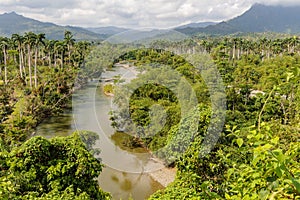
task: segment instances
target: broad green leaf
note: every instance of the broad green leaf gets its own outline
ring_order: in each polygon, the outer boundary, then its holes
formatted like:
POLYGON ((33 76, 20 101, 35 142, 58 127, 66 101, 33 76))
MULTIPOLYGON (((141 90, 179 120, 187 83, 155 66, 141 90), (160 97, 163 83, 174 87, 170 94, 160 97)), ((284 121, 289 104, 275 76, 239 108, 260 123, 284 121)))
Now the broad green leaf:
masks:
POLYGON ((296 189, 299 194, 300 192, 300 180, 294 178, 290 179, 292 180, 292 182, 296 189))
POLYGON ((279 138, 280 137, 276 137, 272 139, 271 138, 271 143, 276 144, 278 144, 279 138))
POLYGON ((283 171, 281 167, 277 167, 275 170, 276 175, 280 178, 284 173, 284 169, 283 171))
POLYGON ((231 199, 230 195, 226 193, 225 194, 225 199, 231 199))
POLYGON ((242 146, 244 141, 243 140, 242 138, 238 138, 236 141, 236 142, 240 148, 242 146))

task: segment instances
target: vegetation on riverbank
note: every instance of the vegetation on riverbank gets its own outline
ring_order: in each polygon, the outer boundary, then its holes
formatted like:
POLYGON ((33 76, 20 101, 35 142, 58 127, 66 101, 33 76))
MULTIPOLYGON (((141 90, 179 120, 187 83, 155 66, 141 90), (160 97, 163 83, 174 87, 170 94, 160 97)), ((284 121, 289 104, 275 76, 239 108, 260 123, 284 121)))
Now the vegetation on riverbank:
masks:
MULTIPOLYGON (((226 38, 210 46, 204 40, 200 47, 211 54, 226 84, 227 108, 225 125, 218 143, 210 154, 203 156, 201 154, 202 137, 197 137, 185 153, 176 163, 178 170, 176 181, 164 190, 156 193, 149 199, 283 199, 300 199, 300 182, 299 159, 300 152, 299 137, 299 73, 299 54, 300 46, 298 37, 288 38, 271 40, 265 39, 258 40, 254 39, 248 40, 241 38, 226 38)), ((191 49, 199 47, 194 44, 191 49)))
MULTIPOLYGON (((189 57, 183 54, 197 54, 202 52, 210 54, 223 79, 227 101, 227 107, 225 123, 219 139, 212 152, 203 156, 201 147, 211 120, 212 113, 209 96, 201 84, 201 78, 198 82, 192 79, 191 83, 197 94, 202 94, 198 109, 199 118, 198 131, 193 140, 183 154, 176 157, 175 164, 178 169, 176 180, 164 190, 152 195, 150 199, 284 199, 300 199, 299 146, 299 114, 300 104, 299 77, 300 39, 295 37, 270 40, 265 38, 219 38, 207 40, 199 40, 174 43, 159 41, 152 44, 154 49, 140 49, 126 54, 119 59, 129 60, 145 70, 152 70, 161 65, 170 65, 174 70, 186 66, 187 70, 180 71, 188 80, 190 75, 197 78, 192 66, 188 69, 189 63, 183 60, 189 57), (168 52, 155 49, 164 49, 181 54, 182 62, 176 65, 177 56, 168 52), (196 83, 200 86, 195 88, 196 83)), ((122 114, 122 109, 112 117, 115 126, 123 128, 122 123, 126 124, 127 116, 139 127, 140 132, 135 132, 133 136, 141 138, 148 147, 155 151, 169 145, 170 140, 178 131, 178 126, 181 116, 169 110, 178 106, 178 100, 174 94, 160 84, 151 83, 142 85, 142 80, 148 80, 146 75, 142 75, 138 79, 129 84, 128 88, 135 88, 140 85, 130 97, 130 116, 122 114), (162 105, 166 113, 166 121, 158 133, 147 136, 148 131, 151 124, 151 106, 157 104, 162 105)), ((173 157, 172 151, 168 151, 165 155, 173 157)), ((190 127, 188 117, 185 122, 186 127, 190 127)), ((178 136, 180 141, 186 140, 185 136, 178 136)), ((117 97, 117 101, 122 107, 122 100, 117 97)), ((172 146, 173 150, 180 146, 172 146)), ((173 80, 166 77, 164 78, 171 81, 173 80)), ((157 75, 152 71, 151 75, 157 75)))
POLYGON ((123 133, 125 132, 120 132, 116 131, 111 137, 112 141, 114 141, 116 146, 120 147, 120 148, 129 152, 138 153, 146 153, 148 152, 142 144, 140 140, 135 140, 138 139, 133 137, 133 136, 123 133))
POLYGON ((95 134, 83 132, 74 132, 71 136, 65 137, 58 137, 48 140, 38 136, 27 141, 18 147, 13 148, 10 152, 0 152, 1 159, 0 168, 1 169, 0 176, 0 195, 1 199, 34 199, 38 200, 55 199, 76 199, 80 200, 85 199, 110 199, 110 195, 104 192, 99 187, 96 179, 102 170, 102 164, 91 154, 96 153, 88 150, 93 144, 88 145, 82 142, 82 139, 89 139, 95 142, 95 134))
POLYGON ((0 57, 0 75, 1 79, 0 90, 0 153, 1 160, 0 165, 0 199, 110 199, 109 195, 101 190, 94 178, 98 177, 102 169, 101 162, 92 156, 92 149, 83 142, 95 141, 95 137, 90 134, 76 133, 66 138, 54 138, 50 140, 39 137, 34 137, 34 128, 44 119, 59 113, 64 109, 70 107, 70 98, 74 90, 86 81, 90 74, 80 68, 90 61, 85 59, 91 48, 90 43, 84 41, 76 42, 70 32, 66 31, 62 41, 47 40, 44 34, 35 34, 30 32, 23 35, 14 34, 11 38, 0 38, 0 43, 2 50, 0 57))
POLYGON ((89 42, 75 42, 71 32, 66 32, 64 37, 65 39, 61 41, 47 40, 44 34, 35 34, 30 32, 23 35, 13 34, 11 38, 0 38, 2 50, 1 59, 1 75, 3 82, 1 89, 1 113, 1 122, 0 126, 2 143, 7 146, 15 146, 19 142, 23 142, 33 134, 33 129, 44 119, 52 115, 60 112, 65 108, 69 106, 69 102, 80 67, 82 65, 90 47, 89 42))
POLYGON ((105 84, 103 87, 103 91, 105 95, 109 96, 113 96, 114 94, 114 85, 112 84, 105 84))

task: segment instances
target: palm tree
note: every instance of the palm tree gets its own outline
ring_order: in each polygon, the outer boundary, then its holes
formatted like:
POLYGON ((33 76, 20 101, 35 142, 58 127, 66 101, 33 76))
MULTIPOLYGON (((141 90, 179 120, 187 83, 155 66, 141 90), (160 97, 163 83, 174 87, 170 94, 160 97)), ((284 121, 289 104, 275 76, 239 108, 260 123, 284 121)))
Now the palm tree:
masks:
POLYGON ((296 36, 291 37, 287 38, 284 40, 285 45, 286 43, 288 54, 293 54, 295 52, 295 48, 298 41, 296 36))
POLYGON ((35 59, 34 68, 35 84, 35 88, 37 88, 37 67, 38 51, 41 44, 45 45, 44 41, 45 37, 45 34, 43 33, 39 33, 41 34, 37 34, 34 38, 35 52, 35 59))
POLYGON ((64 36, 64 41, 67 46, 68 54, 68 64, 70 64, 71 58, 71 49, 75 42, 75 38, 74 40, 72 33, 69 31, 65 31, 64 36))
POLYGON ((36 35, 32 32, 27 32, 29 33, 25 33, 24 37, 25 39, 24 41, 27 47, 27 57, 29 73, 30 85, 31 89, 32 87, 32 79, 31 62, 31 48, 34 43, 36 35))
POLYGON ((277 39, 273 41, 272 40, 272 45, 273 53, 277 55, 282 55, 283 51, 283 47, 282 49, 283 44, 283 40, 281 39, 277 39))
POLYGON ((64 41, 56 41, 54 45, 55 54, 54 58, 55 56, 54 60, 55 58, 55 65, 56 67, 57 59, 58 55, 60 54, 61 58, 61 68, 63 68, 64 62, 64 54, 66 45, 64 41))
MULTIPOLYGON (((26 74, 24 66, 23 50, 22 45, 23 47, 24 37, 18 34, 13 34, 12 36, 12 40, 17 44, 19 53, 19 69, 21 78, 23 78, 23 69, 24 71, 24 75, 26 78, 26 74)), ((25 80, 26 82, 26 79, 25 80)))
POLYGON ((2 48, 3 53, 4 65, 4 82, 6 85, 8 81, 7 78, 7 50, 9 42, 9 39, 5 37, 1 37, 3 38, 0 38, 0 45, 2 48))
POLYGON ((51 68, 52 64, 52 60, 54 53, 55 55, 54 49, 55 43, 58 41, 52 40, 46 40, 45 43, 45 50, 44 48, 47 57, 48 59, 48 66, 50 66, 51 68))
POLYGON ((237 60, 239 60, 241 56, 242 52, 243 40, 242 38, 237 38, 237 40, 235 41, 237 41, 236 45, 237 51, 237 60))
POLYGON ((91 44, 92 43, 90 43, 86 41, 79 41, 79 42, 75 44, 75 50, 76 54, 73 55, 75 56, 73 62, 74 62, 74 66, 78 67, 83 63, 85 59, 85 55, 87 55, 87 53, 91 44), (74 61, 75 59, 75 63, 74 61))
POLYGON ((231 59, 233 60, 237 60, 236 59, 238 60, 238 56, 239 42, 240 38, 238 37, 233 37, 232 39, 231 37, 230 43, 231 53, 232 51, 231 55, 231 59))

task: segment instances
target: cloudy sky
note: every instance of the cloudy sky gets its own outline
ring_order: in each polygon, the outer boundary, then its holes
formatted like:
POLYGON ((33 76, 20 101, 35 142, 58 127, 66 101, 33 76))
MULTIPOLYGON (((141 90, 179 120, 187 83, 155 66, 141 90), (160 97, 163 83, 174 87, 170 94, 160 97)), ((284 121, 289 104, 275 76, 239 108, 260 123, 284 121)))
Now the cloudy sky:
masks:
POLYGON ((42 21, 52 22, 61 25, 70 25, 88 27, 106 26, 110 25, 133 28, 168 28, 192 22, 211 21, 219 21, 226 20, 239 15, 248 9, 256 2, 270 5, 285 5, 300 4, 300 0, 211 0, 47 0, 0 0, 0 13, 2 13, 14 11, 27 17, 33 18, 42 21))

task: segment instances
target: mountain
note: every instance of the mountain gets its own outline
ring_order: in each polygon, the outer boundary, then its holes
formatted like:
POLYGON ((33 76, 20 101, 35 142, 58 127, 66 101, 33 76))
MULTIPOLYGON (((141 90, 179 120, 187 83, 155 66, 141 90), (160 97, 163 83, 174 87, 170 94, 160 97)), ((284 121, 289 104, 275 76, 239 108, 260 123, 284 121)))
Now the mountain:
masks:
POLYGON ((117 34, 113 35, 107 39, 108 42, 113 43, 132 43, 148 45, 152 42, 159 40, 170 41, 180 41, 184 39, 188 38, 188 36, 177 31, 165 29, 151 29, 147 30, 130 30, 117 34))
POLYGON ((112 26, 108 26, 106 27, 97 27, 85 28, 88 30, 95 33, 109 36, 117 34, 130 30, 130 29, 123 28, 112 26))
POLYGON ((74 36, 74 39, 81 40, 96 40, 103 39, 105 35, 98 34, 79 27, 67 26, 60 26, 52 23, 44 22, 40 22, 40 21, 25 17, 14 12, 9 13, 5 13, 0 15, 0 35, 5 36, 10 36, 15 33, 22 34, 26 32, 45 33, 47 38, 52 39, 63 39, 65 30, 68 30, 72 32, 74 36))
POLYGON ((300 6, 289 7, 277 6, 267 6, 259 4, 255 4, 247 11, 244 14, 227 22, 232 26, 237 27, 243 32, 269 32, 290 33, 300 33, 300 6))
POLYGON ((241 15, 228 21, 219 23, 215 25, 211 25, 204 28, 192 28, 190 27, 182 29, 176 29, 176 30, 186 34, 195 34, 199 33, 212 34, 221 34, 221 35, 234 33, 241 32, 247 33, 252 32, 267 32, 290 33, 294 33, 292 34, 300 33, 300 6, 268 6, 260 4, 254 4, 251 8, 241 15))
POLYGON ((200 22, 196 23, 191 23, 184 25, 176 27, 176 29, 192 28, 203 28, 208 26, 218 24, 215 22, 200 22))

